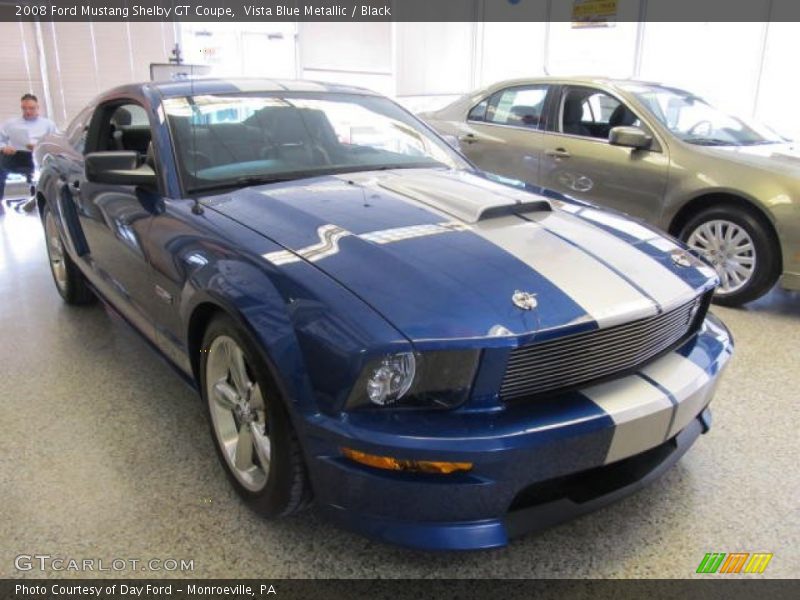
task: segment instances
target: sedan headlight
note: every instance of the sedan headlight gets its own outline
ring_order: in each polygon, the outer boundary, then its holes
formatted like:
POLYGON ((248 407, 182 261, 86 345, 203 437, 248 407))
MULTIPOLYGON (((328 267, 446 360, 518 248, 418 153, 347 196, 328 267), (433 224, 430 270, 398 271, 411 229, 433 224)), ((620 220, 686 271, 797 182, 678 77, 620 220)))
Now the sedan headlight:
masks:
POLYGON ((373 359, 365 366, 348 399, 346 408, 351 409, 371 407, 434 408, 448 409, 458 406, 468 397, 479 361, 480 350, 463 351, 439 351, 420 353, 402 352, 373 359))

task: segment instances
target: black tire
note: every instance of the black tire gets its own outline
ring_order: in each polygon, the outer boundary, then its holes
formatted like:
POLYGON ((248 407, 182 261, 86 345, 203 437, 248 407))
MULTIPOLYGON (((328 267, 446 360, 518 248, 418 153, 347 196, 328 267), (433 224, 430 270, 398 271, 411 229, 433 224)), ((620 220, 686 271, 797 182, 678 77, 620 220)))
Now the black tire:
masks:
MULTIPOLYGON (((751 276, 738 288, 726 293, 720 287, 714 297, 714 303, 725 306, 739 306, 759 298, 771 289, 777 281, 782 270, 780 245, 768 223, 760 216, 741 207, 729 205, 714 205, 699 212, 691 217, 681 229, 679 236, 682 241, 689 243, 693 233, 701 227, 714 221, 726 221, 744 230, 751 240, 754 251, 755 264, 751 276)), ((699 246, 689 244, 704 254, 699 246)))
POLYGON ((42 220, 44 228, 46 246, 51 273, 57 290, 65 302, 72 305, 83 305, 92 303, 97 299, 80 270, 70 257, 66 250, 61 236, 49 206, 45 204, 42 213, 42 220))
MULTIPOLYGON (((238 493, 253 510, 265 518, 274 518, 289 515, 306 507, 311 501, 312 495, 301 447, 283 399, 250 335, 237 326, 231 318, 220 313, 210 323, 205 332, 201 349, 200 376, 199 387, 208 412, 209 424, 217 455, 229 479, 238 493), (222 409, 212 405, 210 398, 212 382, 208 381, 209 367, 217 340, 233 340, 243 352, 247 374, 259 387, 265 414, 264 433, 269 438, 270 458, 264 485, 261 489, 253 489, 243 485, 226 456, 212 411, 222 409)), ((260 462, 257 450, 253 450, 254 462, 260 462)), ((237 421, 236 428, 242 427, 242 421, 237 421)))

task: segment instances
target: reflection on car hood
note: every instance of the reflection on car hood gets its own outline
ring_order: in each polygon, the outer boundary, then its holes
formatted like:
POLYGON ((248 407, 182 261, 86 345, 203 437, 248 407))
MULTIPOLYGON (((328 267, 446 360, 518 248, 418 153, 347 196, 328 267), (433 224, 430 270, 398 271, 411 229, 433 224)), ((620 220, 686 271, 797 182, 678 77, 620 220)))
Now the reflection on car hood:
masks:
POLYGON ((729 160, 761 168, 795 177, 800 178, 800 145, 796 143, 787 144, 765 144, 750 146, 722 146, 706 147, 710 154, 729 160))
POLYGON ((362 298, 413 341, 517 336, 520 341, 617 324, 648 316, 683 303, 715 283, 714 271, 650 228, 606 212, 560 200, 549 200, 466 173, 434 169, 415 169, 336 175, 249 188, 204 200, 209 207, 263 234, 286 249, 262 257, 290 273, 293 265, 307 260, 362 298), (520 308, 511 300, 518 291, 533 296, 533 308, 520 308))

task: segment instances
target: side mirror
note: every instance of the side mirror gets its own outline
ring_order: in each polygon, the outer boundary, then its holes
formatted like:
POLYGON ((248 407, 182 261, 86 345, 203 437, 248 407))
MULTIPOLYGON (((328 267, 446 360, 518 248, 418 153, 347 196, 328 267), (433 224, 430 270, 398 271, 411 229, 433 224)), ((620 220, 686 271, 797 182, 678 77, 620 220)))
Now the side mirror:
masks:
POLYGON ((652 145, 653 139, 652 137, 639 128, 630 126, 619 126, 611 129, 609 133, 609 143, 612 145, 627 147, 638 149, 647 149, 652 145))
POLYGON ((95 183, 117 185, 149 187, 154 187, 158 184, 155 172, 148 164, 139 165, 140 157, 139 152, 131 151, 108 151, 91 153, 85 156, 85 170, 87 181, 95 183))

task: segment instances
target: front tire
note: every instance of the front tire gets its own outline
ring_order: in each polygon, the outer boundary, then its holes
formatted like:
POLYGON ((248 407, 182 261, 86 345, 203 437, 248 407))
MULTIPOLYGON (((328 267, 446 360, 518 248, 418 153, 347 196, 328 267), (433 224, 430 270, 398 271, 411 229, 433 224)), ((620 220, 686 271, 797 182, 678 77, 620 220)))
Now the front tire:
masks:
POLYGON ((301 448, 283 400, 252 340, 228 316, 220 315, 213 319, 205 333, 201 350, 200 389, 208 410, 211 431, 217 453, 228 477, 241 497, 260 515, 267 518, 284 516, 299 510, 309 503, 311 495, 301 448))
POLYGON ((49 263, 54 282, 59 293, 65 302, 72 305, 81 305, 91 303, 96 299, 83 275, 65 250, 63 242, 50 207, 45 204, 42 215, 49 263))
POLYGON ((733 206, 716 205, 706 209, 690 218, 680 232, 680 238, 712 264, 720 277, 720 284, 714 296, 714 302, 719 305, 738 306, 757 299, 771 289, 780 275, 780 247, 768 225, 749 211, 733 206))

